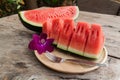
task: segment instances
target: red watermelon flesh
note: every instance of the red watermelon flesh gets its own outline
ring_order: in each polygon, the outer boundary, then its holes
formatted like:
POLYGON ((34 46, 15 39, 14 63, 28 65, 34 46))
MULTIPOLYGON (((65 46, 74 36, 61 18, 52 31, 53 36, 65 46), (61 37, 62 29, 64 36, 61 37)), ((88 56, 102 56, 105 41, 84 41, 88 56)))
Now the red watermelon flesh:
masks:
POLYGON ((57 44, 58 42, 59 36, 61 31, 63 27, 63 21, 60 19, 53 19, 52 22, 52 27, 51 36, 49 37, 54 38, 54 44, 57 44))
POLYGON ((78 22, 74 33, 73 32, 73 36, 72 36, 70 44, 68 48, 68 51, 81 55, 83 55, 85 46, 89 32, 89 27, 90 25, 88 23, 84 22, 78 22))
POLYGON ((65 19, 63 24, 63 28, 61 32, 60 33, 60 34, 57 47, 64 50, 67 50, 71 39, 72 35, 74 31, 74 26, 75 28, 74 23, 75 22, 71 19, 65 19))
POLYGON ((96 24, 92 24, 90 32, 88 38, 85 48, 84 52, 84 56, 92 58, 98 58, 101 54, 102 48, 103 50, 104 42, 104 36, 100 25, 96 24))
POLYGON ((44 33, 45 31, 50 38, 54 38, 57 44, 57 47, 61 49, 69 51, 76 54, 90 58, 93 58, 98 59, 101 54, 102 48, 103 50, 104 42, 104 35, 102 31, 101 26, 97 24, 93 24, 91 25, 85 22, 78 22, 76 28, 74 25, 74 21, 71 19, 64 19, 63 21, 60 19, 53 19, 55 20, 47 21, 48 22, 44 23, 43 30, 44 33))
POLYGON ((20 11, 19 13, 22 20, 27 23, 35 26, 41 27, 45 21, 49 19, 60 18, 67 18, 76 19, 78 17, 79 13, 79 8, 76 6, 65 6, 61 7, 49 8, 43 8, 31 10, 24 11, 20 11))
POLYGON ((47 34, 48 37, 50 38, 50 37, 52 26, 51 20, 47 20, 43 25, 42 32, 47 34))

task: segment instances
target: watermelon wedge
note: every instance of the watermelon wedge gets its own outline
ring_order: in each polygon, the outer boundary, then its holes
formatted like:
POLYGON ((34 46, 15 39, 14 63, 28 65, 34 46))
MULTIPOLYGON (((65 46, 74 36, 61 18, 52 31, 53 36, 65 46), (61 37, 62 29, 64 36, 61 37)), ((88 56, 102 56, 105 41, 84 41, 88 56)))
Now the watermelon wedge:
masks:
POLYGON ((67 18, 76 19, 78 17, 79 13, 79 8, 76 6, 63 6, 65 7, 61 7, 49 8, 44 8, 36 9, 32 10, 22 11, 19 12, 19 16, 22 22, 25 26, 26 27, 31 30, 38 31, 40 30, 33 29, 39 27, 39 28, 37 29, 42 29, 40 27, 42 27, 44 22, 45 22, 49 19, 60 18, 67 18))
POLYGON ((91 28, 87 41, 84 52, 84 56, 92 58, 97 58, 95 59, 99 58, 103 49, 104 43, 104 36, 100 25, 96 24, 92 24, 91 28))
POLYGON ((70 42, 71 40, 72 35, 74 31, 75 26, 74 25, 74 21, 71 19, 65 19, 64 22, 62 32, 61 30, 60 34, 57 47, 64 50, 67 50, 70 42))
POLYGON ((69 44, 68 51, 69 51, 79 55, 83 55, 84 53, 84 49, 86 45, 87 38, 89 33, 89 29, 90 25, 88 23, 84 22, 79 22, 78 21, 77 26, 74 33, 73 34, 72 38, 71 39, 70 46, 69 44))
POLYGON ((53 38, 54 40, 54 44, 57 44, 58 42, 59 37, 61 30, 62 32, 63 25, 63 21, 60 19, 53 19, 52 22, 52 29, 50 38, 53 38))
POLYGON ((89 23, 85 22, 78 22, 76 26, 74 25, 74 21, 71 19, 63 19, 63 21, 60 19, 52 19, 54 20, 44 23, 43 28, 43 32, 46 32, 49 36, 50 38, 54 38, 55 40, 55 42, 57 46, 57 48, 58 48, 74 53, 72 54, 77 54, 85 57, 94 59, 98 59, 102 53, 101 53, 103 49, 104 43, 104 36, 101 25, 95 24, 90 25, 89 23), (52 25, 50 26, 49 24, 51 23, 52 25))
POLYGON ((43 25, 42 30, 42 32, 47 34, 48 38, 50 38, 51 31, 52 27, 52 23, 51 20, 47 20, 43 25))

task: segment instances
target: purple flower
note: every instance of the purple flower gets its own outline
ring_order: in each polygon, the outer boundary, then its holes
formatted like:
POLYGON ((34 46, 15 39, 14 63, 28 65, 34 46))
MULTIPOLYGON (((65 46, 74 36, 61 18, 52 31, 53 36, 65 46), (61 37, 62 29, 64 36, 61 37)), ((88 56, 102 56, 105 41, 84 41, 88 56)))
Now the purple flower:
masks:
POLYGON ((39 54, 43 54, 41 53, 48 51, 50 52, 54 50, 54 46, 53 48, 52 44, 54 40, 55 39, 47 39, 47 34, 43 33, 41 33, 40 36, 36 34, 33 34, 32 40, 30 42, 28 48, 29 46, 29 49, 33 50, 37 50, 39 54))

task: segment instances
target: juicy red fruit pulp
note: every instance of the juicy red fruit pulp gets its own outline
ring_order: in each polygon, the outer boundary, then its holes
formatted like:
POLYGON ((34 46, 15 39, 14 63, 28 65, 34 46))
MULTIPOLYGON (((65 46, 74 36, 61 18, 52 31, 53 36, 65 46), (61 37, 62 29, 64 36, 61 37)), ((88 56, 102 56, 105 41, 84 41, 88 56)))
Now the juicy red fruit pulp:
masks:
POLYGON ((84 51, 86 56, 89 54, 93 55, 93 57, 96 56, 98 57, 103 48, 104 44, 104 37, 101 26, 97 24, 92 24, 91 26, 91 30, 90 30, 87 42, 85 49, 85 51, 84 51))
POLYGON ((73 37, 72 35, 71 41, 69 46, 68 51, 73 52, 77 53, 75 54, 83 55, 84 50, 86 43, 87 38, 89 33, 89 24, 84 22, 78 22, 76 28, 74 33, 73 31, 73 37))
POLYGON ((104 42, 104 35, 102 31, 102 29, 100 25, 94 24, 91 25, 85 22, 78 22, 76 27, 74 24, 74 21, 71 19, 62 19, 64 20, 59 19, 55 19, 51 21, 52 25, 51 26, 47 25, 48 26, 44 26, 43 25, 43 29, 45 29, 44 27, 51 27, 46 29, 49 29, 47 31, 45 30, 43 31, 49 32, 50 37, 55 39, 55 42, 58 48, 69 51, 76 54, 91 58, 98 58, 101 54, 102 48, 103 50, 104 42))
POLYGON ((52 22, 52 27, 51 36, 50 37, 55 39, 54 42, 54 44, 57 44, 58 42, 59 37, 61 30, 62 32, 63 25, 63 21, 60 19, 53 19, 52 22))
POLYGON ((72 35, 74 31, 74 26, 75 28, 74 23, 75 22, 71 19, 65 19, 63 24, 63 28, 60 34, 60 37, 59 38, 57 47, 62 49, 67 50, 71 39, 72 35))

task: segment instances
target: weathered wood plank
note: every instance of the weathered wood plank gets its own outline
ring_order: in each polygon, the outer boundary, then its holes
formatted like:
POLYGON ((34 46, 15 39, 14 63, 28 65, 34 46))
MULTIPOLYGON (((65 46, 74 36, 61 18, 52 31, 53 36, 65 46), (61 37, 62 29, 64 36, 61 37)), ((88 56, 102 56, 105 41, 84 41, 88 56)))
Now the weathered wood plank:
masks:
MULTIPOLYGON (((12 15, 14 16, 11 16, 3 18, 0 19, 0 80, 119 80, 120 69, 119 68, 120 64, 120 60, 115 58, 109 57, 108 60, 109 66, 107 67, 102 67, 92 72, 91 72, 84 74, 67 74, 54 71, 46 67, 38 61, 33 52, 30 51, 27 47, 30 40, 32 36, 33 32, 23 27, 18 18, 17 15, 12 15)), ((93 13, 84 12, 80 12, 80 16, 79 17, 76 21, 86 21, 92 23, 99 23, 103 25, 107 25, 108 26, 103 26, 103 29, 105 33, 106 37, 106 44, 105 44, 108 50, 111 55, 120 57, 119 51, 120 49, 119 44, 120 46, 120 21, 120 17, 115 16, 105 15, 93 13)))
POLYGON ((116 15, 117 12, 119 7, 120 7, 120 4, 112 1, 113 0, 77 0, 77 5, 78 5, 80 10, 85 11, 94 12, 108 14, 116 15))

